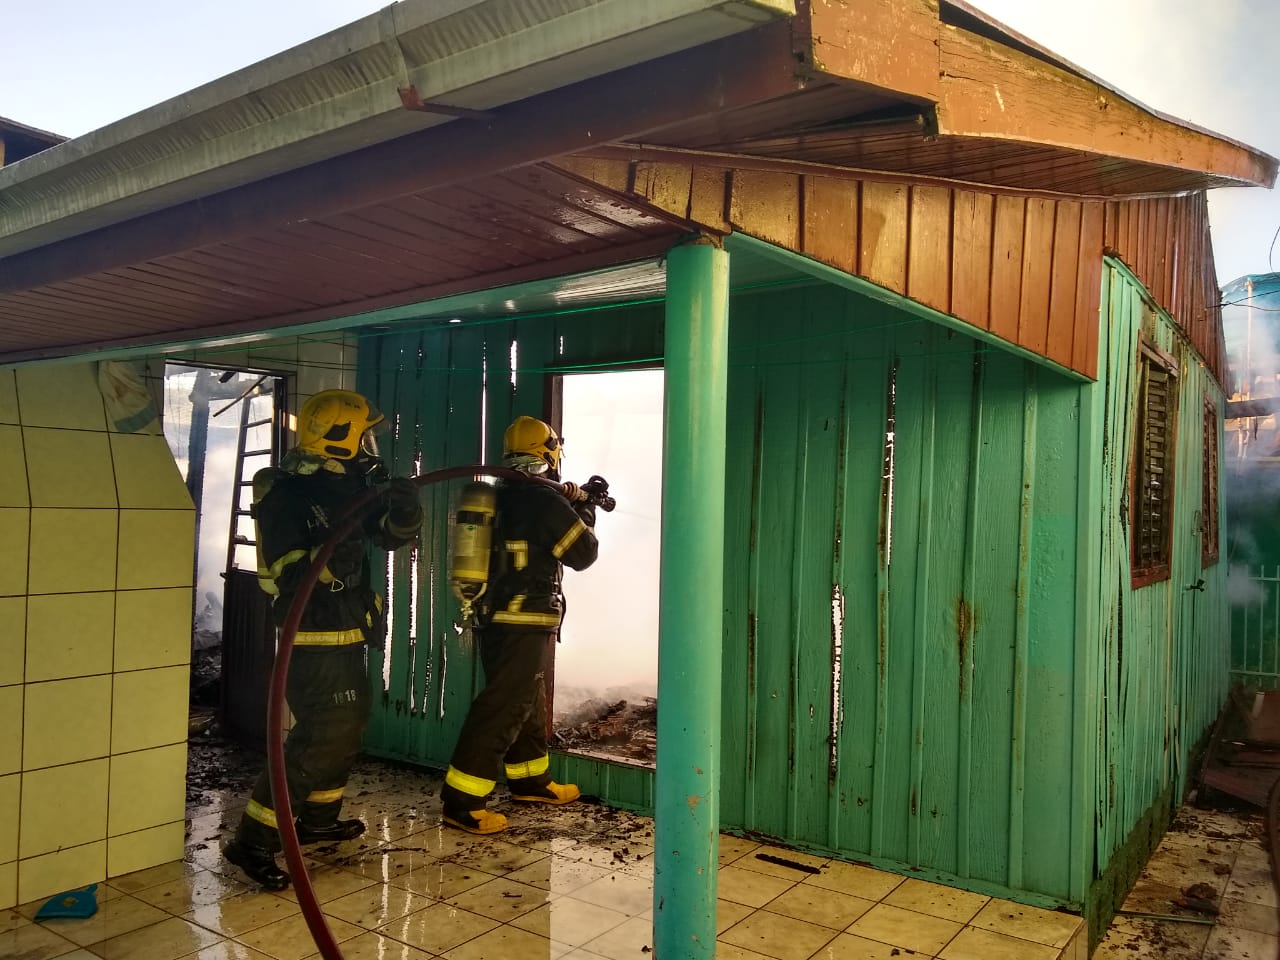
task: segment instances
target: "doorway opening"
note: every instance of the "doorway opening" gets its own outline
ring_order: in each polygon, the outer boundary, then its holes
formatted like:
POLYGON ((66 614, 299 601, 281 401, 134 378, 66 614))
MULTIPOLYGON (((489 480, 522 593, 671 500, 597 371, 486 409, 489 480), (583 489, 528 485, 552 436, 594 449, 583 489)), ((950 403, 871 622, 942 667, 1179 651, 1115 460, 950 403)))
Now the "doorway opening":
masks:
POLYGON ((587 570, 565 572, 566 615, 555 654, 552 741, 560 750, 608 759, 653 766, 656 747, 658 608, 663 429, 664 372, 660 367, 607 372, 560 375, 554 384, 558 426, 565 443, 562 477, 580 484, 596 473, 606 478, 618 507, 611 513, 598 512, 596 530, 601 544, 597 561, 587 570))
POLYGON ((165 364, 164 433, 196 509, 191 680, 191 733, 201 733, 217 725, 225 735, 261 742, 265 713, 266 680, 274 650, 274 631, 264 613, 266 596, 257 587, 256 545, 249 510, 252 500, 252 477, 257 470, 277 463, 284 429, 286 383, 282 377, 258 371, 169 363, 165 364))

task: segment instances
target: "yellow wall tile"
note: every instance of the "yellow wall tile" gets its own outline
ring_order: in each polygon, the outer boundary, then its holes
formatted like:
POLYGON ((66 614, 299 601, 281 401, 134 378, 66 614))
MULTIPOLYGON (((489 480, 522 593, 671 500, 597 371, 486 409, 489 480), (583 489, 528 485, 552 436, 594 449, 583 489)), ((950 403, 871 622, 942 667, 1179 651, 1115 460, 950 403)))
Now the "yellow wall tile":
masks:
POLYGON ((111 673, 113 660, 114 594, 103 593, 37 595, 29 598, 27 617, 26 681, 32 682, 111 673))
POLYGON ((25 366, 16 369, 17 391, 23 425, 105 431, 106 425, 103 400, 97 384, 95 363, 86 363, 25 366))
POLYGON ((108 834, 113 837, 185 819, 186 747, 184 743, 131 753, 114 755, 111 759, 110 803, 108 821, 108 834))
POLYGON ((21 777, 18 773, 0 777, 0 863, 6 863, 18 859, 19 805, 21 777))
POLYGON ((28 770, 103 757, 109 753, 110 728, 111 677, 107 675, 26 685, 23 730, 23 770, 28 770))
POLYGON ((121 591, 116 594, 115 641, 115 669, 119 671, 136 670, 189 663, 192 631, 192 590, 186 587, 121 591))
POLYGON ((120 589, 189 586, 192 582, 194 554, 194 512, 186 510, 121 510, 120 515, 120 536, 118 585, 120 589))
POLYGON ((24 427, 23 436, 32 505, 39 507, 116 507, 117 499, 108 435, 100 432, 24 427))
POLYGON ((19 412, 18 407, 15 374, 14 370, 0 370, 0 423, 13 424, 19 423, 19 412))
MULTIPOLYGON (((0 688, 0 731, 17 731, 22 729, 24 689, 22 685, 15 685, 0 688)), ((0 775, 17 772, 22 769, 22 741, 20 737, 11 735, 0 736, 0 775)))
POLYGON ((180 820, 168 824, 108 839, 107 868, 108 879, 184 858, 185 822, 180 820))
POLYGON ((31 514, 30 561, 30 593, 46 594, 113 590, 116 583, 116 541, 118 521, 117 511, 105 509, 32 509, 31 514))
POLYGON ((19 856, 24 859, 56 851, 62 848, 83 845, 103 838, 106 833, 109 761, 103 759, 24 772, 22 776, 19 856))
POLYGON ((30 505, 27 482, 27 472, 20 467, 24 460, 24 453, 21 427, 16 426, 0 425, 0 449, 6 450, 6 459, 10 465, 0 473, 0 507, 25 507, 30 505))
POLYGON ((162 508, 195 509, 164 435, 156 435, 112 433, 110 439, 120 506, 130 508, 162 508))
POLYGON ((4 549, 0 551, 0 596, 19 596, 27 593, 28 553, 28 538, 30 518, 30 510, 15 508, 0 508, 0 543, 4 544, 4 549))
POLYGON ((187 740, 190 692, 188 666, 179 666, 114 674, 113 686, 112 730, 111 749, 114 754, 182 742, 187 740))
POLYGON ((19 864, 15 861, 7 864, 0 864, 0 909, 6 909, 17 905, 17 868, 19 864))
POLYGON ((0 601, 0 686, 23 682, 24 674, 26 615, 26 597, 2 597, 0 601))
POLYGON ((55 853, 18 861, 18 903, 26 903, 102 880, 105 876, 106 844, 104 840, 77 847, 68 848, 55 853))

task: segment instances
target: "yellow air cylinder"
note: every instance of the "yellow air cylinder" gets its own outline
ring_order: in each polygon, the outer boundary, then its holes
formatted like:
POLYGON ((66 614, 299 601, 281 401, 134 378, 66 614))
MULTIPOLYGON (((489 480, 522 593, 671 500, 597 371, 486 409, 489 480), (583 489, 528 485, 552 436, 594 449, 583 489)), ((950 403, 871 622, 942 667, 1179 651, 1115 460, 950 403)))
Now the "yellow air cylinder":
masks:
POLYGON ((497 491, 493 486, 480 482, 471 482, 462 489, 454 515, 450 575, 451 589, 461 602, 463 619, 468 620, 472 614, 472 605, 487 591, 492 540, 497 507, 497 491))

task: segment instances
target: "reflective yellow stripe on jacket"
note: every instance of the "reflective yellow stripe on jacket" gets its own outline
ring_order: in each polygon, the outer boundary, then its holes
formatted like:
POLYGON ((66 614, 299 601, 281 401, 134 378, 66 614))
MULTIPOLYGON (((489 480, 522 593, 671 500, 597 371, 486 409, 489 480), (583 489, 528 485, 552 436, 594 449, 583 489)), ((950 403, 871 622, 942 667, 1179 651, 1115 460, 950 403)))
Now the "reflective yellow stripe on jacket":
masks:
POLYGON ((300 631, 296 634, 295 646, 337 646, 354 644, 363 642, 365 638, 363 632, 359 628, 342 631, 318 632, 308 632, 300 631))

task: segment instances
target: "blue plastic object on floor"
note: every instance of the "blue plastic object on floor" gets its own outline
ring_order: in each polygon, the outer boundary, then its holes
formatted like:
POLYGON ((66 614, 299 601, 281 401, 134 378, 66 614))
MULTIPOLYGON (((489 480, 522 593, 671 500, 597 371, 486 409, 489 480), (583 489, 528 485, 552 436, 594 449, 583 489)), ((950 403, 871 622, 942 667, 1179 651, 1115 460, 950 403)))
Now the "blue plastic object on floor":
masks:
POLYGON ((98 907, 95 894, 97 887, 96 883, 85 888, 69 891, 55 896, 45 903, 36 914, 35 919, 40 920, 58 918, 89 918, 97 912, 98 907))

